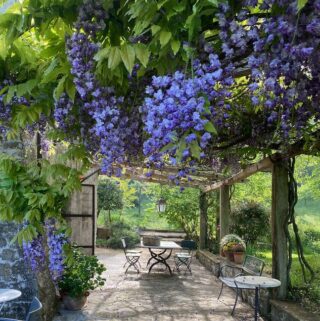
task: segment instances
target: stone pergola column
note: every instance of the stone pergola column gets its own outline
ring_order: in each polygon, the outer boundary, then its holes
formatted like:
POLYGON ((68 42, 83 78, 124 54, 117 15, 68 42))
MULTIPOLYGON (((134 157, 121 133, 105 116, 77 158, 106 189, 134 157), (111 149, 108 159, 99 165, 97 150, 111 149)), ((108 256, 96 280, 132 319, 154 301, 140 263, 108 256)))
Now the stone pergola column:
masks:
POLYGON ((208 237, 207 233, 208 229, 207 223, 208 219, 207 214, 208 204, 207 193, 200 191, 199 201, 200 215, 200 236, 199 249, 203 249, 207 248, 207 241, 208 237))
POLYGON ((281 282, 277 297, 280 299, 285 299, 287 295, 288 280, 287 279, 287 268, 288 260, 287 241, 284 228, 289 209, 288 198, 288 171, 285 161, 280 161, 273 164, 272 177, 272 213, 271 217, 272 233, 272 276, 280 280, 281 282))
POLYGON ((224 185, 220 187, 220 241, 223 236, 224 236, 229 233, 229 226, 230 206, 230 195, 229 197, 230 191, 230 186, 228 185, 224 185))

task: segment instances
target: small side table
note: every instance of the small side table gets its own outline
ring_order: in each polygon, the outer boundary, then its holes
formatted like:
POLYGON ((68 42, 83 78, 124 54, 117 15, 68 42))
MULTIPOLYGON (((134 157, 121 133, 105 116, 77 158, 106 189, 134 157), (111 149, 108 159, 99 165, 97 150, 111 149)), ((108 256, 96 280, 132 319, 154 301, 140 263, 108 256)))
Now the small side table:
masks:
POLYGON ((238 282, 238 284, 250 286, 255 287, 255 311, 254 320, 256 321, 258 320, 259 300, 259 289, 262 288, 273 288, 278 287, 282 284, 279 280, 272 278, 261 276, 239 276, 234 279, 236 286, 238 282))
POLYGON ((21 296, 21 291, 13 289, 4 289, 0 288, 0 311, 2 310, 4 303, 15 299, 21 296))

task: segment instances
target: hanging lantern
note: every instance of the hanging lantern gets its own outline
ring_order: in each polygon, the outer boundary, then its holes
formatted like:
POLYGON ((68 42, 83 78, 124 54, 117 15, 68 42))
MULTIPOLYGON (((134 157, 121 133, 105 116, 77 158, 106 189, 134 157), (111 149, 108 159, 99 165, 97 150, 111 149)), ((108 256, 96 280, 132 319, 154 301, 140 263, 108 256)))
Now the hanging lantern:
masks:
POLYGON ((165 212, 166 208, 166 203, 165 199, 161 197, 157 202, 157 208, 158 212, 165 212))

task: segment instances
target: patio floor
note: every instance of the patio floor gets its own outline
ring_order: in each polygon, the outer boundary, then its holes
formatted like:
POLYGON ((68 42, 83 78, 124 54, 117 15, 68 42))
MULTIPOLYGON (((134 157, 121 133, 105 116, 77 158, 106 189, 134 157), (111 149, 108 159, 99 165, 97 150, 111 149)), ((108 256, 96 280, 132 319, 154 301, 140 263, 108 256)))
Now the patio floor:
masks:
MULTIPOLYGON (((100 290, 93 291, 88 298, 88 305, 81 311, 72 312, 61 309, 60 314, 53 321, 156 321, 226 321, 252 319, 253 315, 253 309, 239 301, 234 318, 230 315, 235 297, 234 291, 225 288, 223 294, 219 302, 217 298, 220 288, 220 282, 194 258, 192 265, 193 275, 176 273, 172 276, 162 270, 158 270, 149 274, 144 268, 149 256, 148 252, 145 248, 140 261, 144 270, 139 274, 132 272, 124 275, 123 265, 126 261, 122 251, 98 248, 96 252, 101 262, 105 264, 107 268, 105 275, 107 279, 106 285, 100 290)), ((173 260, 169 263, 173 267, 173 260)))

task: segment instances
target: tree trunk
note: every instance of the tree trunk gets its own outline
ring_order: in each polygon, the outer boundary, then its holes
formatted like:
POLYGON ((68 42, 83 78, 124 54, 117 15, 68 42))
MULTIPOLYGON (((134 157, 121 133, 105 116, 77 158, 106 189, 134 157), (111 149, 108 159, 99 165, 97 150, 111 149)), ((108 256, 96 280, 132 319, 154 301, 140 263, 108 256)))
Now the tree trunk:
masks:
POLYGON ((46 235, 44 238, 43 245, 45 250, 46 256, 46 262, 45 266, 41 271, 37 272, 37 280, 38 284, 39 298, 44 308, 41 310, 41 321, 52 321, 52 320, 56 313, 58 300, 57 301, 56 289, 51 277, 48 265, 49 251, 46 240, 46 235))

